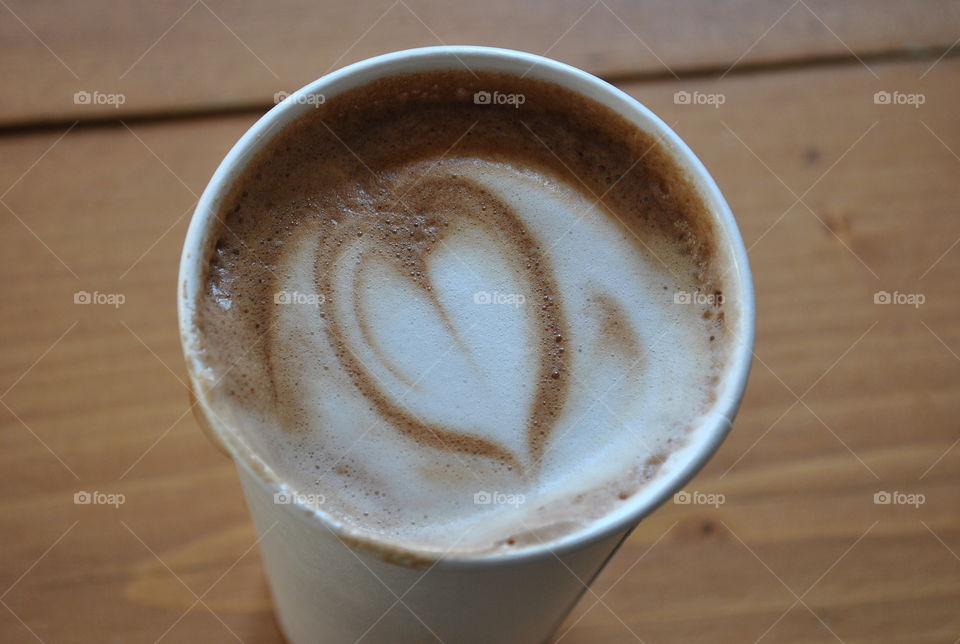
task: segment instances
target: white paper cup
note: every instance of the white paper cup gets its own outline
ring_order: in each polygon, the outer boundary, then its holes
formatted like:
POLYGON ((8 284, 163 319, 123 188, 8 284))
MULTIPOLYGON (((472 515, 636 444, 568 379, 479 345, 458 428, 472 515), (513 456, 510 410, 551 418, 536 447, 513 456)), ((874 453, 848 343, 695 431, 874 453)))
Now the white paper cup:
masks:
POLYGON ((234 459, 257 532, 280 625, 290 642, 352 643, 357 642, 533 643, 546 641, 629 532, 646 515, 672 496, 701 468, 725 438, 744 392, 753 350, 755 304, 746 250, 729 207, 702 163, 665 123, 624 92, 581 70, 537 55, 487 47, 458 46, 422 48, 392 53, 350 65, 313 82, 273 108, 246 132, 220 165, 200 199, 187 234, 180 267, 178 308, 181 334, 191 384, 197 396, 197 416, 212 440, 234 459), (719 247, 729 259, 726 307, 736 316, 736 336, 714 409, 690 435, 686 444, 671 453, 655 479, 614 511, 583 530, 549 543, 513 551, 426 559, 393 546, 358 538, 347 525, 306 504, 286 502, 289 490, 244 442, 212 413, 205 400, 211 377, 200 360, 193 321, 195 296, 204 286, 204 259, 221 201, 254 153, 287 124, 322 101, 379 78, 418 71, 465 68, 527 75, 556 83, 602 103, 657 138, 687 172, 715 220, 719 247))

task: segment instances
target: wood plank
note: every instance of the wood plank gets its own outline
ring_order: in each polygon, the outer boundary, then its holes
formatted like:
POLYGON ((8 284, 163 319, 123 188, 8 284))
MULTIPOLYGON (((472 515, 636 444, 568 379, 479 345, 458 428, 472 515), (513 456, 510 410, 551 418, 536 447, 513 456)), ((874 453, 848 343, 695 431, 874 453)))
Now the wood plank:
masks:
MULTIPOLYGON (((878 82, 862 66, 745 75, 718 81, 635 83, 624 87, 675 126, 716 176, 740 222, 753 261, 759 301, 758 356, 742 411, 728 441, 687 490, 725 495, 720 507, 669 503, 643 522, 561 630, 565 643, 634 641, 630 631, 648 642, 718 641, 829 642, 838 637, 847 642, 954 642, 960 635, 960 478, 960 427, 960 306, 954 284, 960 268, 960 221, 957 217, 960 127, 955 118, 960 61, 946 59, 921 79, 930 62, 877 65, 878 82), (924 93, 921 108, 874 104, 876 90, 924 93), (879 290, 924 294, 921 307, 873 304, 879 290), (920 507, 874 504, 879 491, 924 494, 920 507), (676 104, 676 91, 724 94, 722 106, 676 104)), ((253 114, 134 125, 111 124, 0 137, 0 181, 9 210, 0 214, 0 338, 0 447, 0 553, 0 586, 12 613, 0 608, 0 640, 65 642, 98 640, 156 641, 210 641, 279 641, 257 552, 238 484, 230 463, 206 443, 187 409, 174 309, 176 265, 190 207, 226 150, 254 119, 253 114), (118 508, 74 505, 73 494, 80 490, 124 493, 127 501, 118 508), (77 290, 126 296, 120 307, 73 304, 77 290)))
POLYGON ((339 66, 385 52, 421 46, 457 43, 477 43, 542 53, 602 75, 616 77, 641 74, 674 75, 699 70, 725 70, 735 63, 742 66, 820 59, 946 49, 954 43, 960 21, 960 5, 950 0, 924 0, 918 3, 866 0, 837 3, 824 0, 734 0, 728 2, 643 0, 569 0, 514 3, 508 0, 450 3, 439 0, 380 0, 360 4, 295 0, 251 4, 217 0, 171 0, 132 4, 118 0, 95 0, 67 5, 8 0, 0 10, 0 39, 5 53, 0 62, 0 125, 269 105, 275 92, 293 90, 339 66), (77 92, 123 95, 123 104, 74 104, 77 92))

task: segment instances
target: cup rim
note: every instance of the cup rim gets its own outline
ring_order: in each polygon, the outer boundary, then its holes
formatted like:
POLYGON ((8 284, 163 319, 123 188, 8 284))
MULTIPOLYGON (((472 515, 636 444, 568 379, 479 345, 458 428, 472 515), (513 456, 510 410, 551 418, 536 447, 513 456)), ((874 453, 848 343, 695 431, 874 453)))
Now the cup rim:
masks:
MULTIPOLYGON (((581 549, 617 533, 629 530, 689 482, 714 454, 728 433, 741 401, 751 367, 755 333, 755 297, 747 253, 733 214, 711 175, 685 142, 660 118, 634 98, 609 83, 575 67, 531 53, 491 47, 465 45, 415 48, 381 55, 348 65, 325 75, 293 93, 257 120, 230 149, 204 190, 192 216, 181 257, 178 281, 178 324, 190 382, 201 409, 205 409, 204 391, 197 379, 197 370, 204 367, 191 348, 197 335, 193 325, 195 293, 202 285, 204 251, 218 211, 219 201, 228 193, 234 179, 249 158, 266 144, 273 129, 290 122, 313 107, 306 97, 331 96, 377 79, 416 71, 459 68, 516 73, 525 67, 524 75, 553 82, 608 106, 636 126, 659 137, 660 143, 684 170, 706 204, 731 260, 729 274, 737 286, 738 328, 714 407, 691 434, 690 455, 678 467, 657 476, 617 508, 584 528, 556 540, 511 551, 445 554, 432 551, 423 551, 353 532, 345 523, 313 506, 299 508, 342 540, 368 550, 392 553, 391 560, 405 560, 401 553, 409 553, 411 561, 429 561, 441 568, 459 569, 528 562, 581 549), (337 88, 333 95, 325 90, 337 88)), ((286 488, 275 475, 271 481, 252 454, 235 448, 237 437, 223 434, 230 431, 212 422, 208 436, 271 492, 286 488)), ((687 446, 673 453, 687 452, 687 446)))

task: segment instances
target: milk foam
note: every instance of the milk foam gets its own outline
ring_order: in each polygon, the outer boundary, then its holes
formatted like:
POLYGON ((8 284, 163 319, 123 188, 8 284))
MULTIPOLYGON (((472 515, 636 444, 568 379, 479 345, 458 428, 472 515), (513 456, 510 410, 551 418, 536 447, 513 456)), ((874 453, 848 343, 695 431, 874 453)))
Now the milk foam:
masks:
POLYGON ((467 553, 519 547, 568 534, 611 512, 655 476, 661 464, 711 406, 727 353, 722 308, 712 299, 691 297, 718 282, 705 280, 703 256, 691 251, 689 223, 658 229, 633 213, 617 212, 593 190, 563 173, 505 158, 452 153, 438 159, 413 159, 389 166, 371 182, 360 182, 335 198, 277 207, 278 226, 266 239, 230 232, 245 248, 260 243, 268 260, 254 273, 231 272, 230 251, 217 245, 201 327, 206 328, 210 369, 223 377, 235 364, 238 372, 206 391, 212 406, 290 488, 323 502, 316 507, 357 533, 421 551, 467 553), (256 335, 245 332, 257 318, 256 335))

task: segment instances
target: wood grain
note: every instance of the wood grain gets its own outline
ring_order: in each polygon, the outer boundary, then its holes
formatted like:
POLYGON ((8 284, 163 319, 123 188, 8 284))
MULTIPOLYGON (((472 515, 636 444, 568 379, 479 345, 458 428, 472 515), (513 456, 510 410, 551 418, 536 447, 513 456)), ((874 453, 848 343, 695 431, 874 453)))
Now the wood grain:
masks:
MULTIPOLYGON (((713 173, 736 214, 750 250, 758 293, 757 358, 741 414, 729 439, 687 491, 725 495, 720 507, 669 503, 644 521, 559 632, 560 642, 741 642, 954 642, 960 635, 960 426, 960 303, 955 286, 960 269, 960 189, 958 60, 946 59, 921 78, 934 60, 874 65, 878 80, 859 64, 729 76, 721 81, 668 81, 627 84, 625 88, 675 127, 713 173), (922 92, 927 101, 919 108, 874 104, 875 91, 922 92), (924 494, 920 507, 874 504, 879 491, 924 494), (874 304, 877 291, 924 294, 922 306, 874 304), (721 107, 676 104, 676 91, 724 95, 721 107)), ((279 642, 251 529, 232 465, 207 443, 187 410, 174 310, 176 265, 191 206, 225 152, 256 117, 251 114, 132 125, 108 124, 0 137, 0 184, 7 209, 0 216, 0 333, 5 347, 0 360, 0 553, 0 641, 142 641, 279 642), (76 491, 123 493, 127 500, 119 508, 73 504, 76 491), (73 303, 80 290, 125 296, 120 306, 73 303)))
POLYGON ((347 3, 282 0, 266 3, 242 3, 229 0, 165 0, 147 3, 99 0, 68 4, 7 0, 0 9, 0 40, 5 54, 0 59, 0 125, 230 108, 270 105, 276 92, 294 90, 336 67, 382 53, 420 46, 479 43, 543 53, 605 76, 681 75, 694 70, 725 70, 729 67, 861 56, 946 49, 957 39, 960 5, 950 0, 924 0, 912 4, 890 0, 852 0, 840 3, 823 0, 643 0, 537 0, 517 3, 509 0, 451 3, 441 0, 381 0, 347 3), (73 103, 77 91, 124 95, 122 106, 73 103))

